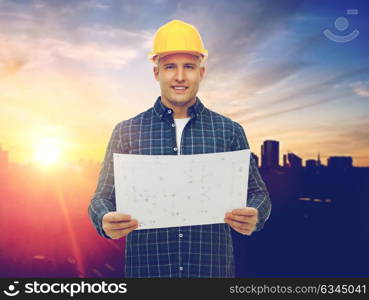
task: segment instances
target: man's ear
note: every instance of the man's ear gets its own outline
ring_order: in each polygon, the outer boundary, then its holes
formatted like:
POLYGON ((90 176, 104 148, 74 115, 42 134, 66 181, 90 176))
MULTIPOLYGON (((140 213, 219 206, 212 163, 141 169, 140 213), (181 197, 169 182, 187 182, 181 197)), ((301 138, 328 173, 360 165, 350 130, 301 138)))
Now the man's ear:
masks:
POLYGON ((202 66, 200 68, 200 79, 202 80, 205 74, 205 68, 206 67, 202 66))
POLYGON ((158 79, 159 71, 159 67, 158 66, 154 66, 153 69, 154 76, 157 81, 158 79))

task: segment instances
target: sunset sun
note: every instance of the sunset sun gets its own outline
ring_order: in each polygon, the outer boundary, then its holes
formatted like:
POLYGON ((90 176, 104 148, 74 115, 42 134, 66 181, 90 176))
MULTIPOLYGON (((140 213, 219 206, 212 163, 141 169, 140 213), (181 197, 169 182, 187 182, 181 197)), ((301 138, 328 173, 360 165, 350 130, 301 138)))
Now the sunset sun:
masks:
POLYGON ((53 164, 57 162, 60 156, 60 150, 59 148, 54 142, 49 140, 45 140, 40 143, 36 148, 35 155, 35 159, 39 162, 44 165, 48 165, 53 164))

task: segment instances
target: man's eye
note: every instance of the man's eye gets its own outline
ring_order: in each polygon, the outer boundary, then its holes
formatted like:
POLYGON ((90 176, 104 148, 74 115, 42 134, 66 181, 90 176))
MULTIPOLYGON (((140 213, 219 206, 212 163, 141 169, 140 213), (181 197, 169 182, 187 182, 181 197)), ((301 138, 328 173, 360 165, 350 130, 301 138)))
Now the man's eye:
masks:
POLYGON ((185 65, 185 68, 189 69, 193 69, 195 68, 191 65, 187 65, 186 67, 185 65))
POLYGON ((174 67, 170 65, 167 66, 165 66, 165 69, 172 69, 174 67))

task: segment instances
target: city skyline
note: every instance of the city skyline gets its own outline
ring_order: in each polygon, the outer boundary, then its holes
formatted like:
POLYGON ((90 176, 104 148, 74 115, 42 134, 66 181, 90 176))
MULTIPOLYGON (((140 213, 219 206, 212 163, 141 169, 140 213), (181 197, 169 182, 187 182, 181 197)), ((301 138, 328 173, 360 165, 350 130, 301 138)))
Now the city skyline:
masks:
MULTIPOLYGON (((265 140, 261 146, 261 165, 258 164, 259 158, 253 151, 252 153, 256 159, 258 167, 267 168, 290 167, 294 168, 303 167, 303 159, 294 152, 290 151, 285 154, 279 152, 279 141, 271 140, 265 140), (280 158, 283 154, 283 163, 281 166, 280 161, 280 158)), ((336 166, 337 167, 354 167, 353 160, 352 156, 342 155, 336 155, 327 157, 326 166, 328 167, 336 166)), ((316 159, 306 158, 305 161, 305 167, 323 167, 325 166, 322 162, 320 153, 318 153, 316 159)))
MULTIPOLYGON (((351 156, 343 155, 327 156, 326 163, 321 160, 321 153, 317 153, 316 159, 310 158, 302 158, 292 151, 284 153, 278 153, 278 162, 277 167, 291 167, 291 160, 287 156, 291 155, 293 161, 300 160, 301 167, 309 167, 313 167, 313 163, 315 162, 317 167, 319 166, 323 167, 325 166, 329 166, 329 161, 333 159, 334 160, 340 159, 347 160, 347 159, 351 161, 351 167, 366 167, 364 166, 355 166, 355 158, 351 156), (284 163, 279 164, 281 160, 284 163), (302 163, 305 162, 305 165, 302 163), (279 159, 282 158, 282 160, 279 159)), ((17 163, 9 159, 9 151, 3 148, 0 142, 0 166, 6 163, 17 163)), ((87 163, 85 162, 100 164, 103 162, 90 159, 78 159, 80 160, 74 161, 55 162, 55 164, 64 163, 70 164, 87 163)), ((251 153, 256 159, 256 163, 259 168, 263 167, 262 155, 258 155, 253 151, 251 149, 251 153)), ((26 164, 33 164, 38 162, 35 159, 27 162, 26 164)), ((267 140, 262 143, 273 141, 279 143, 279 141, 271 140, 267 140)), ((260 147, 262 149, 263 147, 263 143, 260 147)), ((292 165, 296 165, 293 162, 292 165)), ((270 167, 276 167, 275 165, 270 167)))

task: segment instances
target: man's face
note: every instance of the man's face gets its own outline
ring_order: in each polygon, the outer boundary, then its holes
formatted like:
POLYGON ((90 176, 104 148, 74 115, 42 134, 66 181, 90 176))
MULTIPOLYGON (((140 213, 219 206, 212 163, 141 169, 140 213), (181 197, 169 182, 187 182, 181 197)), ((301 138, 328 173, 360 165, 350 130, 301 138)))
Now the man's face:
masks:
POLYGON ((160 84, 162 100, 164 104, 170 104, 173 106, 190 106, 195 103, 196 97, 199 87, 200 82, 204 76, 205 68, 200 66, 200 58, 194 55, 183 53, 176 53, 165 56, 159 60, 158 66, 154 67, 154 73, 156 80, 158 80, 160 84))

